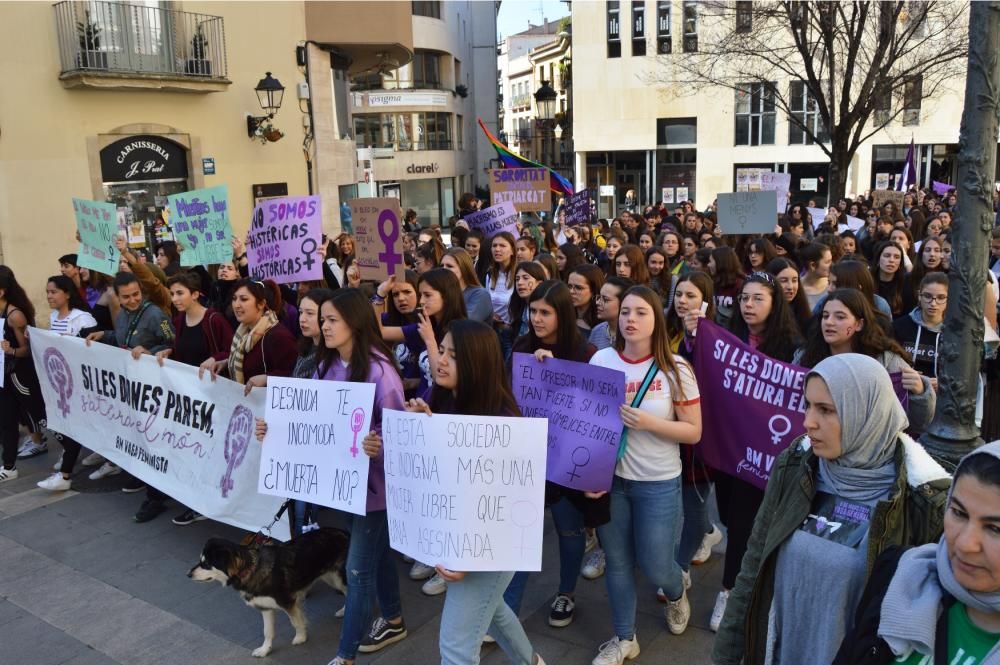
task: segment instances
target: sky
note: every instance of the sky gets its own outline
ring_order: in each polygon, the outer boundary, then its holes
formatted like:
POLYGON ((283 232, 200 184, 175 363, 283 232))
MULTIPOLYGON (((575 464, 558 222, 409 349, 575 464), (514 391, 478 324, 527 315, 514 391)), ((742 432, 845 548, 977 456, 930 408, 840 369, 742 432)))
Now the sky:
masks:
POLYGON ((543 18, 547 18, 552 22, 570 14, 570 10, 565 3, 558 0, 503 0, 498 15, 497 21, 498 31, 501 39, 507 36, 527 29, 529 21, 535 25, 543 24, 543 18))

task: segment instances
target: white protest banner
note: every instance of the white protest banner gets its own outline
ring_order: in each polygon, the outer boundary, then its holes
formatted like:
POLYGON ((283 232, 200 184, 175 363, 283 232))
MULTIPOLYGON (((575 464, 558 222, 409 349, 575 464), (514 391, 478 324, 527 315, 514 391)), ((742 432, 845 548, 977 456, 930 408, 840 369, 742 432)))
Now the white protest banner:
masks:
POLYGON ((824 222, 827 213, 825 209, 817 208, 807 208, 808 213, 809 212, 814 230, 820 226, 824 222))
POLYGON ((437 413, 432 416, 384 409, 382 427, 390 547, 420 561, 458 571, 540 571, 541 564, 548 420, 535 418, 462 416, 437 413))
POLYGON ((518 213, 513 203, 507 201, 483 209, 476 212, 465 215, 464 219, 469 225, 470 230, 477 229, 483 233, 483 237, 488 240, 499 233, 506 231, 517 237, 517 225, 518 213))
MULTIPOLYGON (((0 388, 3 388, 5 384, 5 362, 6 354, 1 352, 0 353, 0 388)), ((4 339, 5 329, 5 318, 0 318, 0 339, 4 339)))
MULTIPOLYGON (((258 389, 245 398, 243 386, 224 378, 198 380, 198 368, 167 360, 162 369, 151 355, 136 360, 125 350, 95 342, 88 348, 82 339, 61 336, 37 328, 30 329, 31 349, 46 405, 49 427, 74 439, 130 473, 204 516, 253 532, 270 523, 284 499, 257 493, 261 448, 254 438, 254 417, 264 413, 264 391, 258 389)), ((287 539, 287 530, 275 529, 275 537, 287 539)))
POLYGON ((265 419, 268 425, 261 455, 258 489, 260 493, 301 500, 362 515, 366 515, 366 506, 369 459, 359 444, 370 429, 376 384, 268 377, 265 419))
POLYGON ((761 189, 764 191, 775 191, 777 202, 776 213, 782 214, 786 211, 788 194, 791 182, 791 175, 788 173, 773 173, 768 171, 761 174, 761 189))
POLYGON ((865 225, 865 221, 863 219, 855 217, 849 215, 845 215, 847 228, 853 232, 857 232, 865 225))
POLYGON ((777 221, 774 205, 774 192, 748 191, 750 192, 722 193, 717 195, 718 217, 718 223, 725 233, 733 235, 748 234, 772 234, 777 221))
POLYGON ((112 275, 117 273, 120 260, 120 253, 115 244, 115 237, 118 230, 117 211, 113 203, 72 198, 72 202, 80 241, 78 249, 77 266, 112 275))

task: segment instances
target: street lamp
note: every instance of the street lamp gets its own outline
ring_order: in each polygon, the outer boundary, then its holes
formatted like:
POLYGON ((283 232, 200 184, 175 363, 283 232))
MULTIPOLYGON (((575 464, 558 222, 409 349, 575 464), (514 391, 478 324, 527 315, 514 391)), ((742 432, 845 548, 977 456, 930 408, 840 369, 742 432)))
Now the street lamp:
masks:
MULTIPOLYGON (((272 77, 271 72, 266 72, 266 76, 259 81, 255 89, 259 104, 265 114, 264 116, 247 115, 248 138, 258 138, 258 129, 268 121, 272 119, 281 106, 285 89, 279 80, 272 77)), ((277 132, 277 138, 269 138, 266 140, 277 140, 280 136, 280 132, 272 128, 268 131, 273 135, 277 132)))
POLYGON ((554 118, 557 95, 556 91, 550 86, 549 81, 543 80, 541 86, 534 94, 539 118, 543 120, 551 120, 554 118))

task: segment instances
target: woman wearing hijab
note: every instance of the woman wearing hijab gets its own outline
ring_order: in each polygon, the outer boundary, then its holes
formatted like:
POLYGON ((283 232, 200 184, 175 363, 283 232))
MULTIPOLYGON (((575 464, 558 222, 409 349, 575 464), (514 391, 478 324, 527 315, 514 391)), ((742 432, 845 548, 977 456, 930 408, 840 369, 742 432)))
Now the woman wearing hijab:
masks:
POLYGON ((876 559, 890 546, 908 547, 934 541, 941 535, 948 474, 904 432, 909 422, 894 393, 890 378, 880 364, 870 357, 851 353, 832 356, 819 363, 805 378, 805 433, 777 458, 713 650, 715 665, 783 665, 831 662, 852 623, 854 612, 876 559))
POLYGON ((939 541, 903 552, 897 549, 889 551, 877 561, 855 617, 855 628, 842 645, 833 665, 900 663, 910 665, 952 663, 976 665, 997 665, 1000 661, 1000 541, 997 534, 1000 511, 1000 442, 994 442, 978 449, 963 458, 956 471, 944 519, 944 532, 939 541))

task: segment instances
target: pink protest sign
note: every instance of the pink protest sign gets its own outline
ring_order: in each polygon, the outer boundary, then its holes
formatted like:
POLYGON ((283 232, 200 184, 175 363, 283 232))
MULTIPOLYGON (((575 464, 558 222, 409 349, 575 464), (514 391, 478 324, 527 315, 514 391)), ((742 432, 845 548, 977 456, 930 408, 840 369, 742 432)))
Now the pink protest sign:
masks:
POLYGON ((247 247, 250 275, 257 280, 271 279, 278 283, 287 283, 322 279, 322 258, 317 253, 322 235, 322 223, 321 204, 319 196, 277 198, 263 201, 255 207, 247 247))
POLYGON ((391 197, 355 199, 349 201, 355 238, 356 260, 363 280, 372 280, 380 282, 392 275, 403 280, 405 266, 403 258, 401 221, 402 217, 399 200, 391 197))

